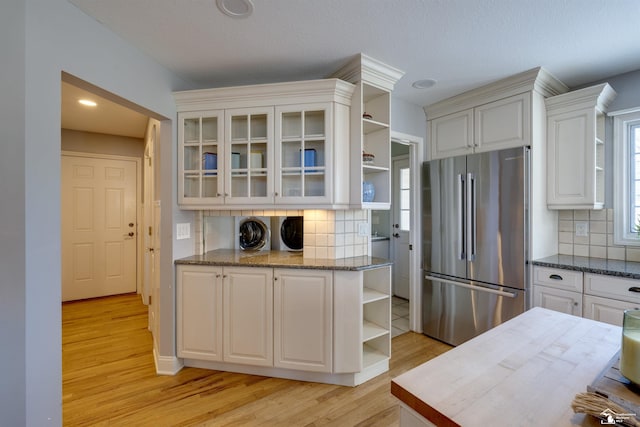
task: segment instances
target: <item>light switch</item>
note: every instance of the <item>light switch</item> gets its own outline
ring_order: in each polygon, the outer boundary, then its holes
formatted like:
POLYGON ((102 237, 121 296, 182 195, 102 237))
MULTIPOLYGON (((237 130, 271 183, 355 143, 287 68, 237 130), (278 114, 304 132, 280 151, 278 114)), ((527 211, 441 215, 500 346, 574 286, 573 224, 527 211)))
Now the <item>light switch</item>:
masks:
POLYGON ((190 238, 190 223, 179 223, 175 226, 177 227, 176 232, 176 238, 177 240, 186 239, 190 238))
POLYGON ((576 221, 578 222, 575 222, 575 235, 581 237, 587 237, 588 235, 589 228, 588 226, 588 222, 584 221, 579 221, 581 222, 576 221))
POLYGON ((365 222, 363 223, 358 223, 358 235, 361 236, 368 236, 370 235, 370 231, 369 224, 365 222))

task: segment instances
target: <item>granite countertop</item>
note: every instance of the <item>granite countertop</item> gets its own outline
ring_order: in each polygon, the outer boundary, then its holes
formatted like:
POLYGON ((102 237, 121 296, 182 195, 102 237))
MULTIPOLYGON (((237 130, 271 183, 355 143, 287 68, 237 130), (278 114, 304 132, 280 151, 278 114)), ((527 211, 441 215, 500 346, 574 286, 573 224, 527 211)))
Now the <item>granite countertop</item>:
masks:
POLYGON ((362 256, 339 259, 328 259, 304 258, 302 252, 270 251, 243 251, 227 249, 217 249, 201 255, 195 255, 175 260, 175 264, 192 265, 233 266, 260 267, 285 268, 308 269, 339 270, 357 271, 370 269, 393 264, 392 260, 367 256, 362 256))
POLYGON ((605 259, 566 255, 554 255, 532 261, 533 265, 592 273, 637 279, 640 279, 640 263, 627 261, 605 259))

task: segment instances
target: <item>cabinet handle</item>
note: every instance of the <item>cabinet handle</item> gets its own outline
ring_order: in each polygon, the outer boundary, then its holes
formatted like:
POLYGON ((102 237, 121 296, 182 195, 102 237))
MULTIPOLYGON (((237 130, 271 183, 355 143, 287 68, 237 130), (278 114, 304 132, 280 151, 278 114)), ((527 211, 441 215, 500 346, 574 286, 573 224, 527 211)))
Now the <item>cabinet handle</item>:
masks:
POLYGON ((556 280, 563 280, 563 277, 557 274, 552 274, 548 277, 551 279, 556 280))
POLYGON ((222 195, 220 193, 216 193, 216 196, 219 197, 222 195))
POLYGON ((640 287, 637 287, 633 286, 635 287, 630 287, 628 290, 628 291, 638 293, 640 293, 640 287))
POLYGON ((216 274, 216 278, 220 278, 220 274, 216 274))
POLYGON ((222 275, 223 279, 228 277, 226 276, 228 275, 223 275, 223 277, 222 275))
POLYGON ((578 302, 574 302, 573 304, 574 306, 578 306, 578 302))

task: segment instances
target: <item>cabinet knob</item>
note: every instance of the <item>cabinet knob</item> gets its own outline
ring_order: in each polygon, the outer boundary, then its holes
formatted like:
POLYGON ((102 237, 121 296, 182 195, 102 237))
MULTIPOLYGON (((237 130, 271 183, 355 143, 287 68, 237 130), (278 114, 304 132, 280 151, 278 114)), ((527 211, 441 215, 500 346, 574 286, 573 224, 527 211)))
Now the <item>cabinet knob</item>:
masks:
POLYGON ((578 306, 578 302, 574 302, 573 306, 574 304, 574 306, 578 306))
POLYGON ((228 277, 226 276, 228 275, 223 275, 223 277, 222 275, 223 279, 228 277))
POLYGON ((216 196, 219 197, 222 195, 220 193, 216 193, 216 196))
POLYGON ((278 192, 276 192, 273 194, 277 197, 278 196, 278 192))
POLYGON ((220 274, 216 274, 215 278, 216 276, 216 278, 220 278, 220 274))
POLYGON ((279 279, 276 277, 274 277, 274 281, 277 281, 279 279))

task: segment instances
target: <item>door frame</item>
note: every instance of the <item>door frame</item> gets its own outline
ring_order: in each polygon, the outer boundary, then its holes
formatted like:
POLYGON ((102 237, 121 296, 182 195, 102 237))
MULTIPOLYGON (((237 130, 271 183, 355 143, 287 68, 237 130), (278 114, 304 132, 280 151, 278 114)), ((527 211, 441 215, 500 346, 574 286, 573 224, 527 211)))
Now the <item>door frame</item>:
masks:
POLYGON ((136 242, 136 293, 140 294, 142 290, 143 261, 144 239, 140 239, 140 221, 142 213, 141 193, 142 189, 141 184, 141 158, 126 156, 96 153, 69 151, 61 150, 61 156, 90 158, 97 159, 135 161, 136 169, 136 242))
POLYGON ((404 144, 409 146, 409 153, 412 183, 411 200, 411 230, 409 236, 409 241, 412 246, 412 250, 410 250, 410 276, 409 293, 410 297, 409 304, 409 324, 410 330, 420 333, 422 332, 422 321, 421 317, 422 307, 421 265, 422 253, 421 235, 422 235, 421 211, 422 203, 421 197, 422 197, 421 167, 424 156, 424 138, 391 130, 391 141, 404 144))

